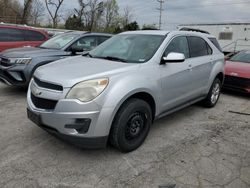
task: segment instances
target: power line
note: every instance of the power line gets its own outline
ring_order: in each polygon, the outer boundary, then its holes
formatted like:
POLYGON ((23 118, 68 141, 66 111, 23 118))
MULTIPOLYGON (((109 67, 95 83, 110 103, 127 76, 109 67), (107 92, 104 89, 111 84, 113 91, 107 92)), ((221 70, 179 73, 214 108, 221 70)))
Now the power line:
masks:
POLYGON ((162 23, 162 13, 164 9, 163 10, 163 6, 164 0, 157 0, 160 4, 160 8, 157 8, 157 11, 158 9, 160 13, 159 20, 159 29, 161 29, 162 23))

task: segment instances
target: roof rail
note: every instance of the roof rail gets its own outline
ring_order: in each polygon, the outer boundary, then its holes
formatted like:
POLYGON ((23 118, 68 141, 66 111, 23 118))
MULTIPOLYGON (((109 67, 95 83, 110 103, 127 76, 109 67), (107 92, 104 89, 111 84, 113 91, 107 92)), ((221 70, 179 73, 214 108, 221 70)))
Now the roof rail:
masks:
POLYGON ((27 24, 21 25, 23 24, 16 24, 8 23, 0 22, 0 25, 13 26, 26 27, 34 28, 34 27, 26 25, 27 24))
POLYGON ((211 34, 208 32, 203 30, 191 28, 185 27, 182 28, 178 30, 183 31, 190 31, 203 33, 207 34, 211 34))

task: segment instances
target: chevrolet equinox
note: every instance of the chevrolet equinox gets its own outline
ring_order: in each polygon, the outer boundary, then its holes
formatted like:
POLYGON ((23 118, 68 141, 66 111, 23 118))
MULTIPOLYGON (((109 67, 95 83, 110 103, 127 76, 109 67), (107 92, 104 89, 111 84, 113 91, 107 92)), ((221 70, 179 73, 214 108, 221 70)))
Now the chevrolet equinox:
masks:
POLYGON ((215 106, 219 98, 222 84, 224 79, 224 56, 217 44, 215 38, 209 34, 187 31, 135 31, 121 33, 106 41, 90 52, 80 56, 60 60, 37 69, 31 81, 27 95, 28 107, 28 118, 42 128, 62 139, 85 148, 97 148, 105 146, 108 142, 116 148, 123 152, 130 152, 141 146, 148 134, 153 121, 194 103, 201 102, 207 107, 215 106))

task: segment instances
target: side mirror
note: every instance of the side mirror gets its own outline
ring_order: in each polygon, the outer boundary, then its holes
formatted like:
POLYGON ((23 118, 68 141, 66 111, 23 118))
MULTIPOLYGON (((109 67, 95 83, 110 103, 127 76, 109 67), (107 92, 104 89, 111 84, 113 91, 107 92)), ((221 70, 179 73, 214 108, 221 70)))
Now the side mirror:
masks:
POLYGON ((178 53, 172 52, 168 54, 167 57, 163 57, 161 61, 161 64, 172 63, 181 63, 185 61, 185 55, 181 53, 178 53))
POLYGON ((85 50, 81 47, 77 46, 72 46, 70 49, 70 50, 72 53, 73 54, 80 54, 85 50))

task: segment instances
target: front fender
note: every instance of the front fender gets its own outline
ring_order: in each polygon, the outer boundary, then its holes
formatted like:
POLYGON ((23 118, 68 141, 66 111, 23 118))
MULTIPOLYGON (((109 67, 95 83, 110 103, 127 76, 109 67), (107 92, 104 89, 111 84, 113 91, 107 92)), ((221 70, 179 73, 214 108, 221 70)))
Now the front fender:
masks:
POLYGON ((152 96, 155 102, 156 108, 157 111, 159 104, 159 98, 158 93, 160 86, 160 85, 156 80, 158 79, 152 79, 147 76, 143 76, 139 74, 139 75, 135 73, 136 74, 130 75, 132 74, 126 75, 119 75, 119 79, 118 77, 114 77, 110 80, 110 84, 107 89, 108 91, 105 95, 104 99, 103 100, 103 104, 97 101, 97 103, 105 109, 109 109, 110 113, 109 117, 106 117, 105 122, 106 120, 106 125, 105 130, 101 130, 106 132, 108 135, 114 118, 117 112, 125 101, 129 98, 135 94, 139 93, 144 92, 152 96))

